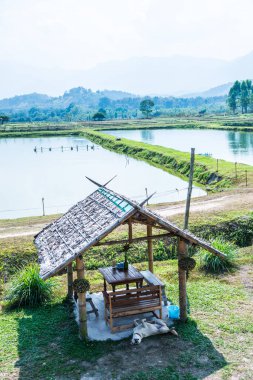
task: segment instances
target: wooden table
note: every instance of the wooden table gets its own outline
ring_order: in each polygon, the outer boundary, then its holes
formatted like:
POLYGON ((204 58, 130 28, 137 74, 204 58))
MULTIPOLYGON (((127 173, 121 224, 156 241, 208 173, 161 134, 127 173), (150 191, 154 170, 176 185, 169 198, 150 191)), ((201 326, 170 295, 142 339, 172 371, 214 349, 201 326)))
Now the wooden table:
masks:
POLYGON ((135 283, 137 288, 142 286, 144 277, 143 276, 138 270, 131 265, 129 265, 127 270, 126 271, 117 269, 112 267, 100 268, 98 269, 99 271, 102 275, 104 279, 104 290, 106 293, 107 287, 106 283, 107 283, 112 286, 113 293, 114 292, 117 285, 127 284, 126 285, 126 289, 129 289, 129 284, 131 283, 135 283))

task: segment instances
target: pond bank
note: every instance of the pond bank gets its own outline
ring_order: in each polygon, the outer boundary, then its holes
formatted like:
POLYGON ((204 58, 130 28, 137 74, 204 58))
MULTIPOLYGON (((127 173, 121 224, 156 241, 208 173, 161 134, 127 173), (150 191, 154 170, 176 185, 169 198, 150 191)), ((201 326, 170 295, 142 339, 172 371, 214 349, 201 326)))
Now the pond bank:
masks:
MULTIPOLYGON (((190 154, 173 149, 152 145, 123 138, 118 139, 113 136, 97 131, 86 129, 81 133, 87 138, 93 142, 109 150, 143 160, 150 164, 176 175, 181 176, 186 180, 190 170, 190 154)), ((222 189, 226 189, 237 186, 245 186, 245 174, 247 169, 247 174, 248 184, 253 184, 253 167, 245 164, 238 164, 237 169, 236 178, 234 172, 235 168, 234 164, 223 160, 219 160, 219 169, 217 173, 217 160, 210 157, 196 155, 195 160, 194 181, 199 185, 204 185, 208 190, 218 191, 222 189)))

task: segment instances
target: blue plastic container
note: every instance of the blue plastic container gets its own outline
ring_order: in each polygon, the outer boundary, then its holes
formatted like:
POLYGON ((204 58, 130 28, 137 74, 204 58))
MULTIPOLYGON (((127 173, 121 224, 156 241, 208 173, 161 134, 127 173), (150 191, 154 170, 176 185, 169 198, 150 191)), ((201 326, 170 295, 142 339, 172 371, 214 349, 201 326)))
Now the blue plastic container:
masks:
POLYGON ((117 263, 116 266, 117 269, 122 270, 124 269, 124 262, 119 262, 121 263, 117 263))
POLYGON ((168 317, 171 319, 179 319, 179 307, 176 305, 171 305, 169 306, 168 307, 168 317))

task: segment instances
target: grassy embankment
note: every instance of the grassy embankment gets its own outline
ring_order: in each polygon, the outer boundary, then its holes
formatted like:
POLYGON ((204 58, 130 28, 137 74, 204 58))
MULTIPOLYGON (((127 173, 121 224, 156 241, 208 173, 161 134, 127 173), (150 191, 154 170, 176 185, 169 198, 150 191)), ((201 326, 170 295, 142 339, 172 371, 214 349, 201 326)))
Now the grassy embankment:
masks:
POLYGON ((211 129, 232 130, 239 131, 253 131, 253 116, 249 114, 247 115, 225 116, 209 115, 202 117, 160 117, 149 119, 136 119, 114 120, 107 120, 102 122, 94 121, 66 122, 56 122, 16 123, 10 123, 2 125, 0 131, 0 137, 14 137, 37 136, 44 136, 53 135, 59 135, 72 132, 76 132, 77 133, 84 128, 101 129, 148 129, 163 128, 167 129, 174 128, 196 128, 200 129, 204 128, 211 129))
MULTIPOLYGON (((109 129, 107 130, 127 129, 133 130, 140 129, 212 129, 223 130, 253 132, 253 118, 251 115, 229 116, 225 116, 209 115, 211 116, 199 117, 162 117, 149 119, 131 120, 114 120, 99 122, 93 122, 87 125, 97 130, 109 129)), ((88 123, 82 123, 85 128, 88 123)))
MULTIPOLYGON (((82 133, 84 136, 93 142, 100 145, 105 148, 121 154, 128 155, 135 158, 143 160, 154 166, 158 167, 173 174, 181 175, 185 180, 189 174, 190 166, 190 154, 165 147, 152 145, 122 138, 119 142, 114 136, 105 134, 95 130, 85 129, 82 133)), ((196 154, 194 174, 194 179, 196 183, 213 190, 217 190, 232 187, 245 186, 245 172, 247 169, 248 184, 253 185, 253 167, 248 165, 242 164, 237 164, 237 178, 235 175, 235 164, 223 160, 219 160, 219 170, 217 174, 217 160, 210 157, 204 157, 196 154)))

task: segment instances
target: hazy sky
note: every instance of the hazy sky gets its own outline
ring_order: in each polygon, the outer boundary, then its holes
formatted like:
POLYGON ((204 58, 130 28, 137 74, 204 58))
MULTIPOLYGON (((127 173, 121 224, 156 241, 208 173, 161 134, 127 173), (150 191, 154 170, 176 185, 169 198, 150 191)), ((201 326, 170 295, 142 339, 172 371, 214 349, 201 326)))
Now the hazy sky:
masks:
POLYGON ((176 54, 230 59, 244 55, 251 51, 253 37, 252 26, 253 0, 73 0, 0 0, 0 34, 1 60, 20 62, 34 66, 45 67, 60 67, 70 69, 83 69, 91 67, 100 62, 117 59, 122 59, 138 56, 168 56, 176 54))

